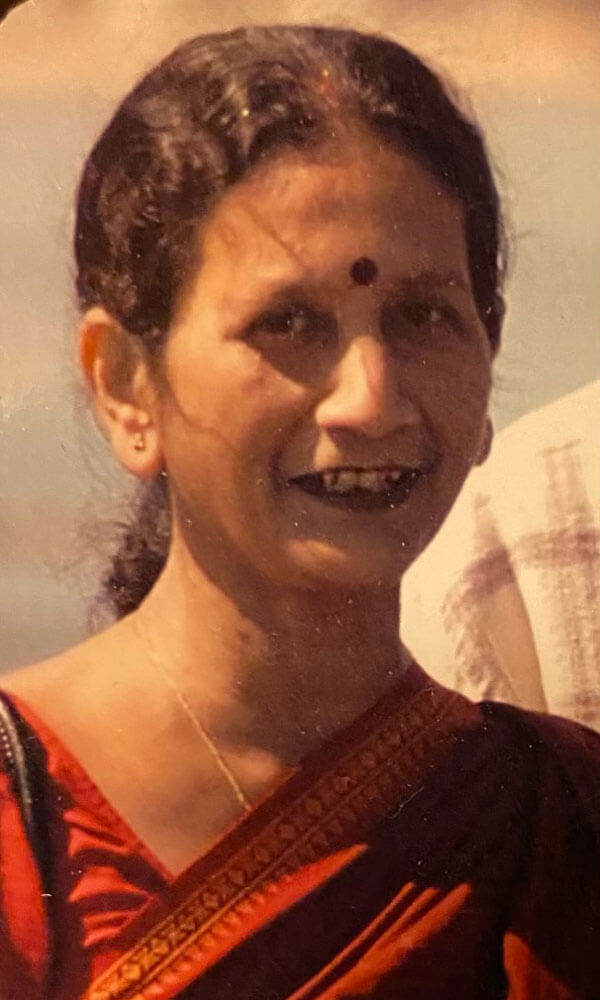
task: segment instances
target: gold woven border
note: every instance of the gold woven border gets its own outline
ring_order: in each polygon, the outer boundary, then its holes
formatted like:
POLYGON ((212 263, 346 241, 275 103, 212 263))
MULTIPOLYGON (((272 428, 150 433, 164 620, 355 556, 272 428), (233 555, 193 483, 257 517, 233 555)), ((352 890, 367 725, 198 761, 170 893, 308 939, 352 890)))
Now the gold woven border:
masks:
POLYGON ((442 689, 428 688, 421 691, 339 761, 332 770, 319 778, 280 815, 265 826, 254 840, 248 843, 208 878, 203 885, 100 977, 85 995, 83 1000, 136 1000, 142 990, 181 957, 184 950, 206 943, 220 921, 234 917, 236 906, 266 883, 274 883, 336 848, 349 834, 358 837, 391 810, 396 810, 403 785, 410 796, 423 770, 423 764, 441 755, 446 739, 456 728, 457 718, 450 710, 459 697, 442 689))

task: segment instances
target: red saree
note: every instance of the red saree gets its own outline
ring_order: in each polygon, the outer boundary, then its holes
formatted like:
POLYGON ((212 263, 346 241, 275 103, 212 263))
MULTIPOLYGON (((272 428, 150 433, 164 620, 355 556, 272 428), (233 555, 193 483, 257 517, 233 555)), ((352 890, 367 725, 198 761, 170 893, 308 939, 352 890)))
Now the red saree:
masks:
POLYGON ((368 997, 377 1000, 452 998, 459 1000, 597 1000, 600 995, 600 859, 597 818, 600 811, 600 737, 567 723, 496 705, 479 707, 435 685, 415 668, 399 689, 314 755, 180 877, 173 880, 135 837, 63 747, 23 705, 19 707, 46 747, 54 877, 48 935, 31 858, 19 834, 15 805, 6 787, 1 825, 2 921, 0 928, 0 996, 5 1000, 332 1000, 368 997), (47 938, 53 939, 53 968, 46 966, 47 938))

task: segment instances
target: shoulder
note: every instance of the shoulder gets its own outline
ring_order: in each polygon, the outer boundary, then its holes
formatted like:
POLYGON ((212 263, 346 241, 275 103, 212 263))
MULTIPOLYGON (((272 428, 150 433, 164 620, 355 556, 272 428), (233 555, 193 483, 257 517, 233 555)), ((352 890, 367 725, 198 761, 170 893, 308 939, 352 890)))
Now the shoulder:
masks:
POLYGON ((79 734, 90 727, 96 728, 115 711, 123 688, 118 682, 125 672, 124 665, 129 662, 128 630, 120 623, 78 645, 47 659, 3 675, 0 679, 0 689, 19 703, 19 708, 30 710, 31 716, 40 721, 69 744, 79 742, 79 734))
POLYGON ((480 707, 488 720, 510 728, 514 740, 520 745, 520 752, 534 756, 540 794, 550 795, 550 785, 554 789, 553 794, 558 798, 564 798, 565 804, 586 816, 597 837, 600 847, 600 734, 572 721, 557 716, 531 711, 497 702, 483 702, 480 707))
POLYGON ((539 983, 535 995, 587 998, 597 998, 600 970, 600 735, 568 720, 493 703, 483 703, 482 709, 492 725, 509 727, 520 757, 529 757, 532 766, 526 800, 522 803, 527 825, 520 835, 520 862, 517 875, 511 886, 508 910, 508 925, 504 945, 505 965, 510 983, 523 983, 523 969, 529 968, 532 981, 539 983))
POLYGON ((589 762, 590 766, 600 768, 600 734, 577 722, 556 715, 534 711, 495 701, 482 701, 479 706, 487 719, 502 719, 523 736, 533 739, 538 747, 543 747, 545 751, 558 759, 580 760, 589 762))

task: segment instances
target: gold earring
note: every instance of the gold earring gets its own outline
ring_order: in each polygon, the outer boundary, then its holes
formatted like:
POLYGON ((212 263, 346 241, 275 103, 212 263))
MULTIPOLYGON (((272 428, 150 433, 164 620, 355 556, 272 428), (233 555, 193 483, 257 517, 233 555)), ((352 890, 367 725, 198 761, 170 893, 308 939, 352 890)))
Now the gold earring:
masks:
POLYGON ((144 434, 140 431, 135 434, 133 442, 133 449, 139 452, 145 450, 146 444, 144 434))

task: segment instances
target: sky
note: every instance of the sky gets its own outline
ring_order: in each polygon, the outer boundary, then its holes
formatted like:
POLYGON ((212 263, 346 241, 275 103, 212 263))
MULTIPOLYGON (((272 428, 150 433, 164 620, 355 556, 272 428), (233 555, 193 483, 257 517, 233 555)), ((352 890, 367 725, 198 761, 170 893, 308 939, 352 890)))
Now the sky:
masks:
MULTIPOLYGON (((73 299, 70 248, 73 194, 85 156, 116 102, 142 73, 180 41, 198 32, 235 27, 240 21, 240 0, 28 0, 0 24, 0 185, 2 191, 0 261, 0 455, 3 483, 0 517, 0 670, 42 656, 85 635, 87 611, 97 586, 100 553, 106 549, 129 486, 114 467, 93 427, 73 360, 77 317, 73 299)), ((596 291, 600 260, 600 189, 597 168, 600 139, 600 25, 596 3, 558 0, 376 0, 368 3, 261 0, 244 4, 244 22, 319 21, 389 33, 413 48, 454 81, 484 126, 503 193, 512 245, 505 346, 497 369, 493 408, 497 428, 600 374, 599 322, 600 304, 596 291)))

